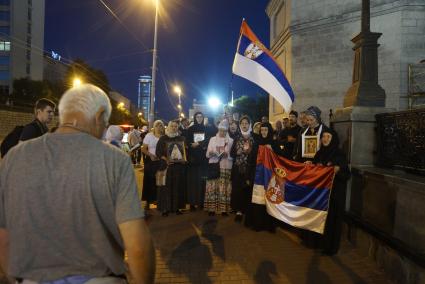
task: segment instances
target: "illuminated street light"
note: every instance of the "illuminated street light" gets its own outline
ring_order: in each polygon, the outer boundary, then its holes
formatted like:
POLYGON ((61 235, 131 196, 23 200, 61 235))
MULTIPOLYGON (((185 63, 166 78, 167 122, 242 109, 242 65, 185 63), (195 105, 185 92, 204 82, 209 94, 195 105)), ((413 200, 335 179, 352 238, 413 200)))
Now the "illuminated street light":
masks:
POLYGON ((125 106, 124 102, 120 102, 117 106, 119 108, 124 108, 125 106))
POLYGON ((179 115, 183 118, 185 118, 185 117, 184 113, 182 113, 179 115))
POLYGON ((77 87, 81 85, 82 83, 81 79, 77 77, 73 79, 73 87, 77 87))
POLYGON ((143 115, 142 112, 139 112, 138 115, 140 117, 143 115))
POLYGON ((216 97, 211 97, 208 99, 208 103, 211 108, 216 109, 221 105, 222 105, 221 101, 216 97))
MULTIPOLYGON (((181 117, 182 113, 181 110, 182 112, 181 98, 182 90, 180 86, 179 85, 175 85, 174 88, 174 92, 177 93, 178 97, 178 104, 177 106, 179 110, 179 114, 181 117)), ((183 115, 182 117, 184 117, 183 115)))

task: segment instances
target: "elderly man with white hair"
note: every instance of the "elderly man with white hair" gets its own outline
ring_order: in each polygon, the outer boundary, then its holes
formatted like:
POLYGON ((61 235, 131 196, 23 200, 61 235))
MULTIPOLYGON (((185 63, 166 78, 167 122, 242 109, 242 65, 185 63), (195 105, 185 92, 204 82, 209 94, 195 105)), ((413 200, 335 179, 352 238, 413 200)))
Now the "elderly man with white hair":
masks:
POLYGON ((21 143, 12 149, 0 166, 0 266, 11 277, 22 283, 126 283, 125 274, 127 270, 124 260, 124 251, 127 251, 130 274, 134 283, 152 283, 154 278, 154 251, 149 231, 143 219, 144 213, 140 205, 132 164, 128 156, 117 148, 100 140, 107 126, 111 111, 111 104, 106 94, 100 88, 86 84, 68 90, 61 99, 59 105, 59 115, 60 125, 55 133, 50 133, 38 138, 21 143))

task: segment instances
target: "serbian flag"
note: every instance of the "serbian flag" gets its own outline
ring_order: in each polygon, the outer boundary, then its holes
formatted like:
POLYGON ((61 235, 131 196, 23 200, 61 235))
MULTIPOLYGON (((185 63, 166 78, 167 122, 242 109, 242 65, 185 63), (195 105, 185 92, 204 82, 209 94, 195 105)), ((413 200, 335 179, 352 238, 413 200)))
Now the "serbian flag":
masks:
POLYGON ((333 167, 309 165, 292 161, 276 155, 273 151, 264 146, 259 146, 257 161, 255 181, 253 190, 252 203, 265 204, 270 215, 290 225, 323 234, 328 211, 328 206, 335 173, 333 167))
POLYGON ((236 54, 235 55, 232 71, 233 73, 254 83, 260 87, 277 100, 282 105, 286 112, 288 113, 294 100, 294 94, 292 89, 282 70, 271 53, 259 40, 249 27, 247 23, 243 20, 236 54))

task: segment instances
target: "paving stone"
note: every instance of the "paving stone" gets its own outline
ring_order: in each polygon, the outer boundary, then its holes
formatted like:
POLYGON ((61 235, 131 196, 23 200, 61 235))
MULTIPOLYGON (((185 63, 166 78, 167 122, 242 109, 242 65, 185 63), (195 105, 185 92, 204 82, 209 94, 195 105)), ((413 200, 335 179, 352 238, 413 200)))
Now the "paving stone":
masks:
POLYGON ((155 241, 158 265, 156 283, 254 283, 258 284, 271 283, 390 283, 388 279, 370 259, 360 256, 348 243, 342 242, 340 254, 330 257, 321 255, 319 251, 309 249, 300 244, 299 240, 290 232, 273 234, 269 233, 252 231, 233 221, 234 218, 208 217, 205 212, 187 212, 180 216, 161 217, 154 209, 153 216, 148 223, 155 241))

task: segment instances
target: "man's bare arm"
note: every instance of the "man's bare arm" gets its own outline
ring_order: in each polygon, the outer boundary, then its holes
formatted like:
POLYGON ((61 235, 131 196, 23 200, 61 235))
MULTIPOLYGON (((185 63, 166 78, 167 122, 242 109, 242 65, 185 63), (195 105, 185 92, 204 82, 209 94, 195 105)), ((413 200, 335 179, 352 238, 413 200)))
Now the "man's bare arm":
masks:
POLYGON ((135 283, 140 284, 149 284, 154 282, 155 270, 155 252, 149 229, 148 228, 144 220, 140 219, 125 222, 119 225, 120 232, 123 239, 125 248, 128 256, 128 262, 131 275, 135 283))
MULTIPOLYGON (((0 228, 0 281, 6 279, 7 277, 8 259, 9 243, 9 239, 8 234, 6 230, 2 228, 0 228)), ((12 278, 8 280, 12 281, 12 278)))

